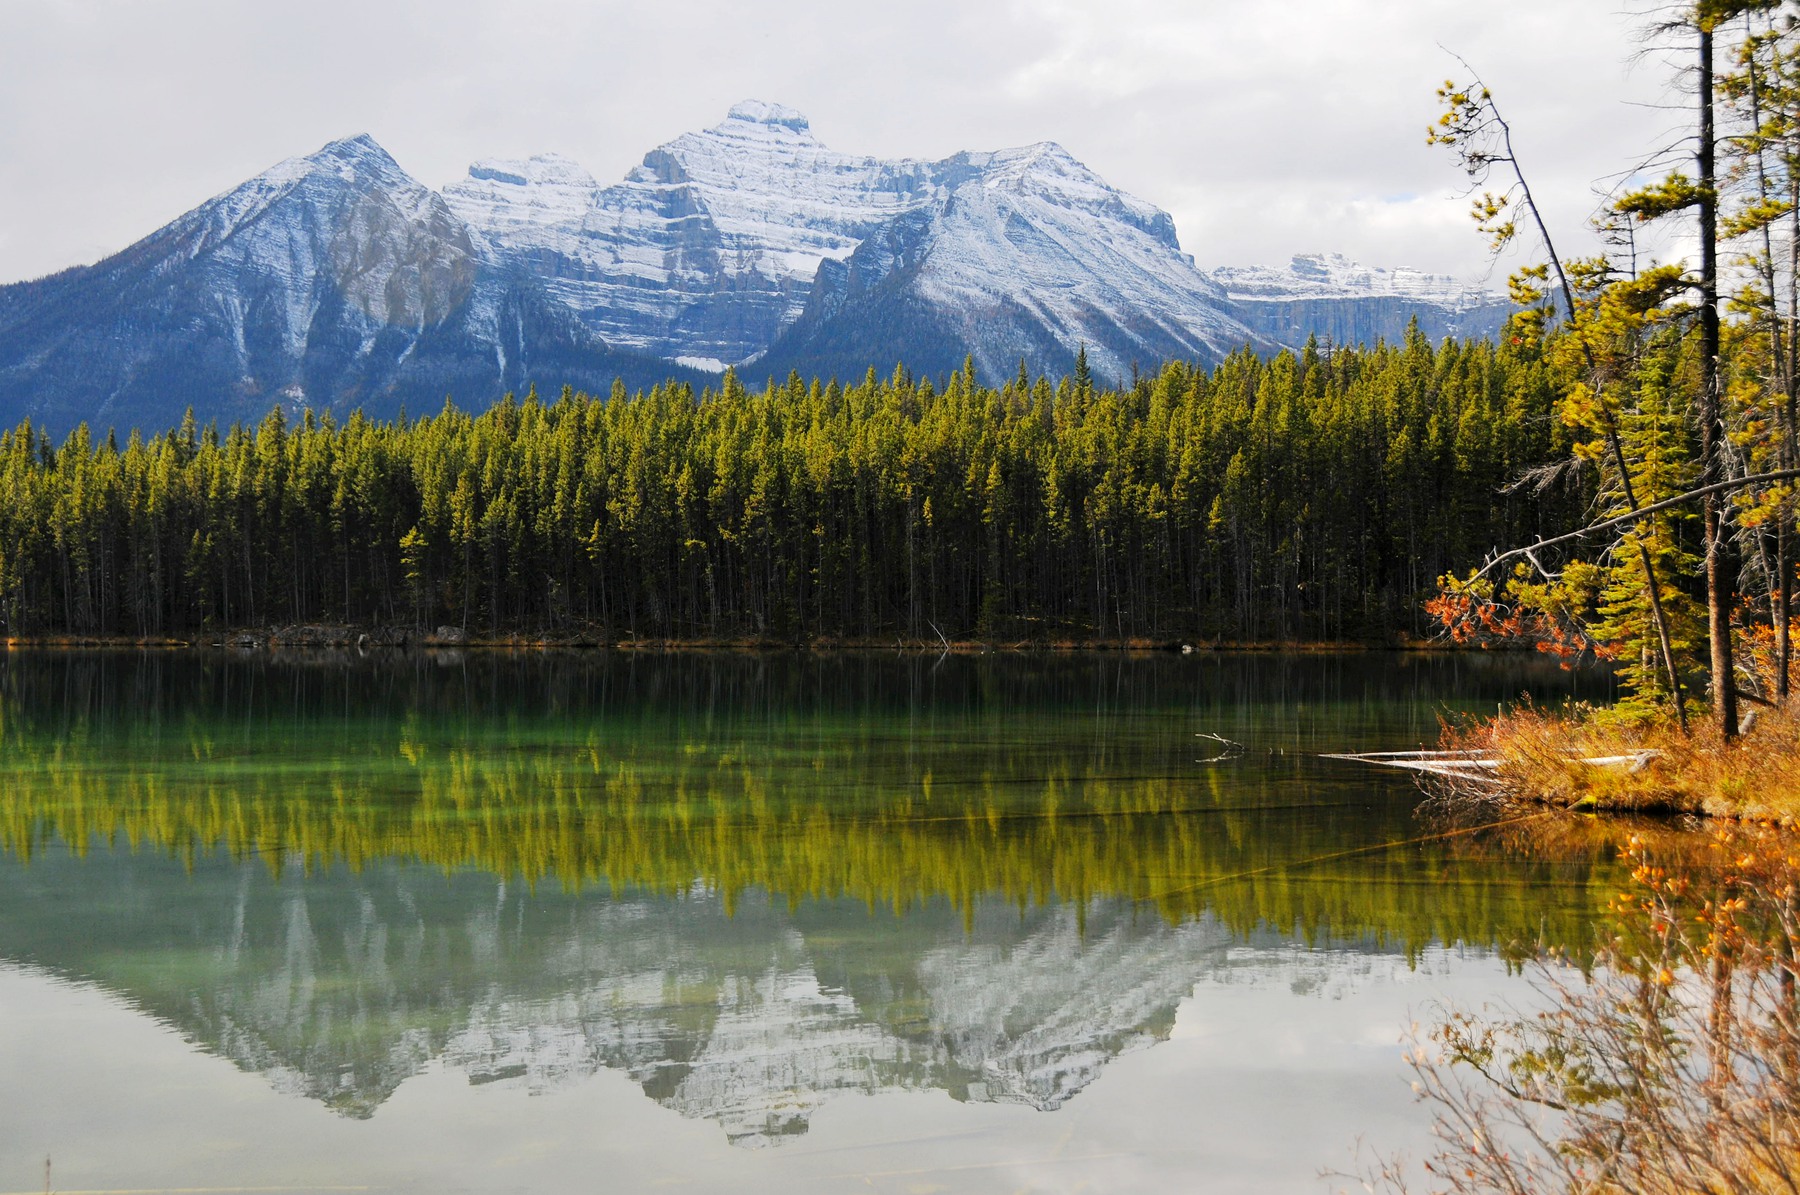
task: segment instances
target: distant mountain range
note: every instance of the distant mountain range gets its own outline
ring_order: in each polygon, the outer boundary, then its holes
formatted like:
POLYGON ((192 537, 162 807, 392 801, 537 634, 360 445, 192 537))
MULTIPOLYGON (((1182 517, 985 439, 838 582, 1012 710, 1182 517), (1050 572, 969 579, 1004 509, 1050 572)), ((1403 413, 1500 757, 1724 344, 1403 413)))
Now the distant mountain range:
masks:
POLYGON ((1211 363, 1237 348, 1297 346, 1313 333, 1345 343, 1397 337, 1414 317, 1429 336, 1491 334, 1509 309, 1502 297, 1413 271, 1368 269, 1334 256, 1297 256, 1288 267, 1202 270, 1181 250, 1170 215, 1109 185, 1054 143, 922 162, 838 154, 816 141, 803 114, 752 100, 733 107, 723 123, 656 148, 620 183, 603 188, 575 162, 553 155, 473 164, 467 177, 435 193, 412 178, 372 139, 359 135, 278 165, 99 263, 0 288, 0 423, 164 428, 191 405, 203 420, 258 419, 273 405, 382 414, 436 409, 447 398, 479 408, 505 390, 634 387, 671 377, 699 382, 733 364, 750 379, 799 373, 851 378, 904 361, 917 373, 945 373, 969 356, 990 380, 1018 370, 1064 374, 1083 345, 1096 376, 1111 381, 1176 357, 1211 363))

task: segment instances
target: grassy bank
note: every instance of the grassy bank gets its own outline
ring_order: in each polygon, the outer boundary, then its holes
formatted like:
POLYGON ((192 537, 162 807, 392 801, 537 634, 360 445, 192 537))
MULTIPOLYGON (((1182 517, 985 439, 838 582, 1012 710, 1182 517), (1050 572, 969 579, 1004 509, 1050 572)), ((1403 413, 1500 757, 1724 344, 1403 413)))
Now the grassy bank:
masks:
POLYGON ((1600 710, 1580 706, 1554 711, 1526 705, 1488 719, 1446 725, 1441 745, 1448 750, 1474 752, 1499 761, 1493 784, 1478 786, 1505 799, 1585 810, 1677 812, 1800 825, 1800 713, 1793 708, 1759 707, 1736 742, 1726 744, 1716 724, 1694 719, 1686 734, 1671 719, 1625 722, 1600 710))

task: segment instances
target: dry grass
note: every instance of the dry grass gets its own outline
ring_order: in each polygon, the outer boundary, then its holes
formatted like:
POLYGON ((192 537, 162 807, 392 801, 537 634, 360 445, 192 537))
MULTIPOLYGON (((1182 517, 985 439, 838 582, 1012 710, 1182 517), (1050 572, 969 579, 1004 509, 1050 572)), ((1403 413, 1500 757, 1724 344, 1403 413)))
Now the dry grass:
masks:
POLYGON ((1785 709, 1759 708, 1753 725, 1734 743, 1726 744, 1716 725, 1696 723, 1686 736, 1671 724, 1621 724, 1590 708, 1577 706, 1556 712, 1527 705, 1490 719, 1445 726, 1442 745, 1445 749, 1479 751, 1499 759, 1497 795, 1513 800, 1571 808, 1634 811, 1676 811, 1800 826, 1800 710, 1791 704, 1785 709), (1592 763, 1588 760, 1638 756, 1636 763, 1592 763))

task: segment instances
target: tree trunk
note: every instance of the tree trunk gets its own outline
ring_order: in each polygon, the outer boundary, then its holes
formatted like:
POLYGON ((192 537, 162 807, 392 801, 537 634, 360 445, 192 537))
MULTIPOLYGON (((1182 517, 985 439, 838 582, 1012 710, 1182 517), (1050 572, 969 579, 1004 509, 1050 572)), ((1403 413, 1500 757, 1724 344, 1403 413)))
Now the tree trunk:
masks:
MULTIPOLYGON (((1718 203, 1715 173, 1713 38, 1710 23, 1702 21, 1699 31, 1698 91, 1700 116, 1698 163, 1701 269, 1701 378, 1700 411, 1703 485, 1722 480, 1723 446, 1719 369, 1720 345, 1717 276, 1717 233, 1718 203)), ((1737 737, 1738 723, 1730 620, 1733 588, 1724 523, 1724 496, 1712 491, 1703 498, 1703 527, 1709 638, 1714 704, 1723 737, 1729 742, 1737 737)))

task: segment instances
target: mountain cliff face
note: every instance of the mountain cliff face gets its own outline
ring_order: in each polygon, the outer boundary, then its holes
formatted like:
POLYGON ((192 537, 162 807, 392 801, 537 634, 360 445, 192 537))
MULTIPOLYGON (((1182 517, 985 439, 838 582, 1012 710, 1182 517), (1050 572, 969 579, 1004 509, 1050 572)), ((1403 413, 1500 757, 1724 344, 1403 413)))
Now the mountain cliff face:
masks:
POLYGON ((1054 143, 927 161, 886 161, 834 152, 816 140, 804 115, 779 105, 745 101, 718 125, 655 148, 618 184, 603 187, 575 162, 553 155, 478 163, 440 195, 412 179, 370 138, 355 137, 281 164, 100 263, 0 289, 0 423, 164 428, 191 405, 203 419, 256 420, 272 405, 390 415, 403 404, 433 410, 448 397, 477 408, 507 390, 636 386, 670 377, 696 381, 734 364, 750 375, 819 374, 852 377, 902 361, 924 374, 954 369, 969 355, 990 380, 1027 367, 1061 375, 1084 345, 1095 374, 1110 382, 1175 356, 1209 363, 1246 344, 1265 350, 1301 343, 1314 331, 1343 343, 1395 335, 1415 313, 1427 335, 1474 334, 1498 321, 1496 300, 1420 274, 1363 270, 1337 258, 1297 258, 1287 270, 1200 271, 1181 249, 1169 214, 1113 188, 1054 143))
POLYGON ((931 166, 914 162, 886 162, 832 152, 814 139, 805 116, 778 105, 747 101, 732 108, 725 122, 704 132, 686 134, 649 153, 621 184, 603 188, 563 158, 476 163, 468 178, 445 188, 444 197, 501 266, 538 278, 596 334, 615 346, 663 358, 689 357, 718 369, 757 356, 802 312, 821 261, 844 258, 885 223, 930 202, 939 184, 931 166))
POLYGON ((538 275, 597 334, 616 347, 716 367, 743 365, 748 373, 833 373, 850 377, 903 360, 924 373, 956 368, 969 353, 989 377, 1010 373, 1022 357, 1041 370, 1063 373, 1085 342, 1095 369, 1114 376, 1176 356, 1211 360, 1257 337, 1224 311, 1224 294, 1182 254, 1168 214, 1112 188, 1052 142, 993 153, 963 153, 938 162, 880 160, 837 153, 818 143, 805 116, 782 106, 746 101, 713 129, 683 136, 652 152, 617 186, 601 188, 563 159, 475 164, 468 178, 445 189, 445 199, 497 259, 523 274, 538 275))
POLYGON ((1496 336, 1514 308, 1504 295, 1469 287, 1452 278, 1404 268, 1392 269, 1365 266, 1337 254, 1306 254, 1294 256, 1285 267, 1219 267, 1211 274, 1224 289, 1235 317, 1262 336, 1288 346, 1299 346, 1311 334, 1344 346, 1402 339, 1410 322, 1416 320, 1421 333, 1434 342, 1444 338, 1473 339, 1496 336))
POLYGON ((1211 362, 1244 345, 1274 346, 1231 315, 1224 291, 1198 270, 1180 248, 1168 214, 1111 188, 1053 142, 998 153, 960 155, 939 166, 943 183, 934 202, 870 236, 844 261, 823 264, 806 311, 758 364, 776 373, 809 366, 845 375, 901 359, 929 373, 957 367, 967 353, 990 379, 1013 372, 1022 358, 1036 371, 1065 374, 1084 345, 1094 372, 1112 381, 1175 357, 1211 362))
POLYGON ((4 289, 0 313, 0 416, 66 429, 83 420, 102 426, 159 428, 173 424, 190 404, 204 418, 255 420, 273 404, 343 411, 360 406, 389 413, 404 402, 435 407, 449 394, 477 401, 542 377, 600 389, 620 374, 668 372, 622 358, 582 325, 536 277, 498 270, 442 197, 412 180, 372 139, 357 136, 279 165, 98 264, 4 289))

